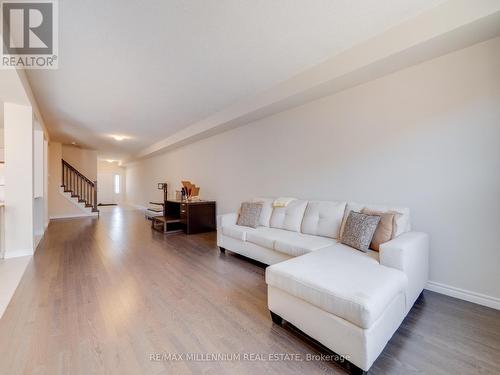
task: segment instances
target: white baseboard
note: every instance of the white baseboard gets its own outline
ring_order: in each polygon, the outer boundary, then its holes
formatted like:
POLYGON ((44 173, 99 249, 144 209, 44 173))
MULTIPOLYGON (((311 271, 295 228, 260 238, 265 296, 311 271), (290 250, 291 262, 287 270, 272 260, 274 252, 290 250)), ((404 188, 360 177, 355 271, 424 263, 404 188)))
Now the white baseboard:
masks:
POLYGON ((42 231, 38 231, 40 232, 35 233, 34 246, 34 251, 36 252, 37 249, 44 236, 44 232, 42 231))
POLYGON ((498 298, 458 288, 437 282, 429 281, 425 289, 435 292, 453 297, 495 309, 500 310, 500 298, 498 298))
POLYGON ((98 214, 96 213, 89 214, 81 213, 78 214, 74 214, 60 215, 54 215, 50 216, 50 220, 65 219, 75 218, 90 217, 98 217, 98 214))
POLYGON ((4 255, 4 259, 9 259, 27 256, 32 256, 33 254, 33 250, 29 249, 27 250, 7 251, 6 251, 4 255))

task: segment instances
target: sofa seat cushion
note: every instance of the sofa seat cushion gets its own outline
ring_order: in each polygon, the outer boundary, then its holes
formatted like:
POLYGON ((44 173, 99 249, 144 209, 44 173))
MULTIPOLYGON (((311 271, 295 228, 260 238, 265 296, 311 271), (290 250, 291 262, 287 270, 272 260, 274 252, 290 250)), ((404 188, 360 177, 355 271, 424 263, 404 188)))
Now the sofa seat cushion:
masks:
POLYGON ((405 293, 407 285, 407 277, 403 272, 380 265, 374 258, 341 244, 337 244, 332 246, 315 251, 308 254, 273 265, 266 269, 266 281, 268 285, 280 289, 321 309, 342 318, 359 327, 365 329, 369 328, 383 313, 392 300, 401 293, 405 293))
POLYGON ((274 243, 275 239, 278 235, 279 230, 267 227, 258 227, 255 231, 250 233, 246 238, 247 241, 266 248, 270 249, 274 249, 274 243))
POLYGON ((255 231, 247 233, 246 240, 260 246, 293 256, 298 256, 335 244, 335 240, 328 238, 308 235, 291 231, 273 228, 259 227, 255 231))
POLYGON ((297 237, 291 238, 277 239, 274 244, 274 250, 293 256, 298 256, 330 246, 337 241, 331 239, 322 237, 306 235, 295 233, 297 237))
POLYGON ((250 227, 235 225, 237 224, 232 224, 234 225, 226 225, 222 227, 222 233, 226 236, 239 240, 244 241, 246 241, 247 235, 247 233, 252 231, 256 231, 256 229, 250 227))

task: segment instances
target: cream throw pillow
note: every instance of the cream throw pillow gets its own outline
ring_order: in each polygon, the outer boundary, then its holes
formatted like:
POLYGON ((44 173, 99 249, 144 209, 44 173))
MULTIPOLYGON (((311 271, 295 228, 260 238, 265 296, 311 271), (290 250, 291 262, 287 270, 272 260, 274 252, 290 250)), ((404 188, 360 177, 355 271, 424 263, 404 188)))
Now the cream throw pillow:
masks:
POLYGON ((296 198, 286 197, 280 197, 276 199, 275 199, 273 203, 273 208, 282 208, 287 206, 291 202, 296 200, 296 198))
POLYGON ((384 212, 367 209, 363 208, 361 212, 367 215, 374 215, 380 217, 380 221, 374 234, 370 246, 370 248, 374 250, 379 251, 380 245, 391 240, 395 232, 396 226, 396 215, 399 213, 393 212, 384 212))

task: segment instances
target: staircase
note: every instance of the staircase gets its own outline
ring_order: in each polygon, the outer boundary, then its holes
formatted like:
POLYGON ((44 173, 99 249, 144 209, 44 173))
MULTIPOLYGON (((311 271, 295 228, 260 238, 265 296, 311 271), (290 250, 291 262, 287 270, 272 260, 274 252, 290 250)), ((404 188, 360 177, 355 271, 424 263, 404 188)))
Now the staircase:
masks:
POLYGON ((97 181, 92 181, 86 177, 70 164, 64 160, 62 160, 62 182, 61 189, 65 196, 82 209, 82 211, 87 212, 91 216, 98 216, 99 212, 97 204, 97 181))

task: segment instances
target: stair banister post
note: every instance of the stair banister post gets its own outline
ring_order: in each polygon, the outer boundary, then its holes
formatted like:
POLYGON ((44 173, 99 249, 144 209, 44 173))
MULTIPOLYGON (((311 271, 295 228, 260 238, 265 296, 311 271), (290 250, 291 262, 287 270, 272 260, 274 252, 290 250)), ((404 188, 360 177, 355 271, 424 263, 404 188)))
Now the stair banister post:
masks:
POLYGON ((97 181, 94 181, 94 209, 97 210, 97 181))

